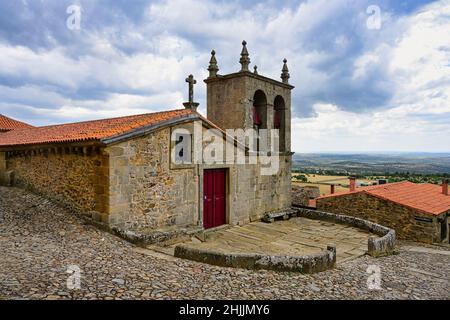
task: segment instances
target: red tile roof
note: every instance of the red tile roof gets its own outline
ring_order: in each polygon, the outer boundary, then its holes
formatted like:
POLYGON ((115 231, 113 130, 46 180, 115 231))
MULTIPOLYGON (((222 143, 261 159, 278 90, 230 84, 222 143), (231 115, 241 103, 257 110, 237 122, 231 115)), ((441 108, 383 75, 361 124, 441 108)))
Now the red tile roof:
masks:
POLYGON ((127 133, 139 128, 159 124, 171 120, 180 119, 192 115, 199 115, 188 108, 187 109, 174 110, 130 116, 107 119, 82 122, 47 126, 15 130, 0 134, 0 147, 9 147, 13 146, 65 142, 76 142, 93 140, 97 140, 114 137, 122 134, 127 133))
POLYGON ((3 132, 17 129, 28 128, 32 128, 32 126, 23 122, 7 117, 1 114, 0 115, 0 132, 3 132))
POLYGON ((319 197, 315 200, 346 195, 357 193, 364 192, 373 196, 393 202, 427 213, 437 215, 450 210, 450 195, 444 195, 442 192, 442 187, 438 185, 426 183, 420 184, 404 181, 405 182, 392 183, 388 184, 364 187, 357 188, 356 190, 351 192, 349 191, 332 194, 319 197))

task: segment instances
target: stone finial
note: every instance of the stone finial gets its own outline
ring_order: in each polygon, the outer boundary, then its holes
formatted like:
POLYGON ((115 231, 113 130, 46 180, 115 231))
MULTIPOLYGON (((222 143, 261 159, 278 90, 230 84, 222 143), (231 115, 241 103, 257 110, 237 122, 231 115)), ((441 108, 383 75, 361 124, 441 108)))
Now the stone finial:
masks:
POLYGON ((283 66, 281 76, 282 82, 287 84, 289 83, 290 73, 289 75, 289 70, 287 66, 287 59, 284 59, 283 62, 284 63, 283 66))
POLYGON ((194 78, 192 74, 185 79, 185 80, 188 84, 188 91, 189 101, 184 103, 183 104, 186 109, 190 109, 194 111, 196 111, 198 106, 199 106, 199 103, 195 102, 194 101, 194 86, 197 82, 194 78))
POLYGON ((209 71, 209 77, 216 77, 219 70, 217 63, 217 61, 215 57, 216 52, 213 49, 211 52, 211 58, 209 64, 209 66, 207 70, 209 71))
POLYGON ((258 75, 257 67, 255 64, 254 69, 254 74, 258 75))
POLYGON ((243 47, 242 49, 240 61, 239 61, 242 67, 241 66, 241 71, 249 71, 249 69, 248 68, 251 61, 250 60, 248 51, 246 46, 247 44, 248 43, 244 40, 242 43, 243 47))

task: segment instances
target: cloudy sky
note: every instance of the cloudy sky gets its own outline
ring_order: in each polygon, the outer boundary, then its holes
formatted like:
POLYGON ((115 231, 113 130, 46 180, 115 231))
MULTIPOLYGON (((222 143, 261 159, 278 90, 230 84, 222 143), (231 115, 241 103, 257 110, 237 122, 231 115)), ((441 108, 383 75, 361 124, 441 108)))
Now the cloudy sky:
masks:
POLYGON ((298 152, 339 151, 450 151, 450 1, 389 0, 221 1, 180 0, 158 1, 130 0, 2 0, 0 4, 0 113, 37 125, 78 121, 179 108, 187 98, 185 77, 192 72, 198 80, 195 99, 201 103, 200 111, 205 114, 205 86, 201 80, 206 78, 211 49, 215 49, 221 73, 237 72, 242 39, 247 40, 252 64, 257 64, 260 74, 279 79, 283 58, 287 57, 293 86, 293 150, 298 152), (81 9, 79 29, 73 14, 73 4, 81 9))

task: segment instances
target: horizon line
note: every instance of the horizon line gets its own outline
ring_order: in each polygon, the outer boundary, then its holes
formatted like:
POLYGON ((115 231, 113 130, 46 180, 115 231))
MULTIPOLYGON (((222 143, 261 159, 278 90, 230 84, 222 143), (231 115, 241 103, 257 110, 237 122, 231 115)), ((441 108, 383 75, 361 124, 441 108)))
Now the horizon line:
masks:
POLYGON ((450 150, 446 151, 385 151, 381 150, 371 151, 359 151, 356 150, 352 151, 299 151, 294 151, 296 155, 297 154, 374 154, 378 153, 385 154, 400 154, 411 153, 432 154, 450 154, 450 150))

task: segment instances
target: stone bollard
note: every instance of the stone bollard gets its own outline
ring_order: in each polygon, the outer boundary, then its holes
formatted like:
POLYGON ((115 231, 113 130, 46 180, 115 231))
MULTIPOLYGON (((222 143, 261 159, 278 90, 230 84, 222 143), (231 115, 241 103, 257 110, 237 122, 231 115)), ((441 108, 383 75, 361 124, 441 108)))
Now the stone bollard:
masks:
POLYGON ((327 251, 329 251, 332 256, 332 267, 333 269, 336 265, 337 252, 336 247, 334 244, 331 244, 327 246, 327 251))
POLYGON ((368 238, 368 254, 373 257, 377 257, 382 256, 389 255, 393 253, 395 248, 396 238, 395 230, 390 230, 387 234, 380 238, 372 237, 368 238))

